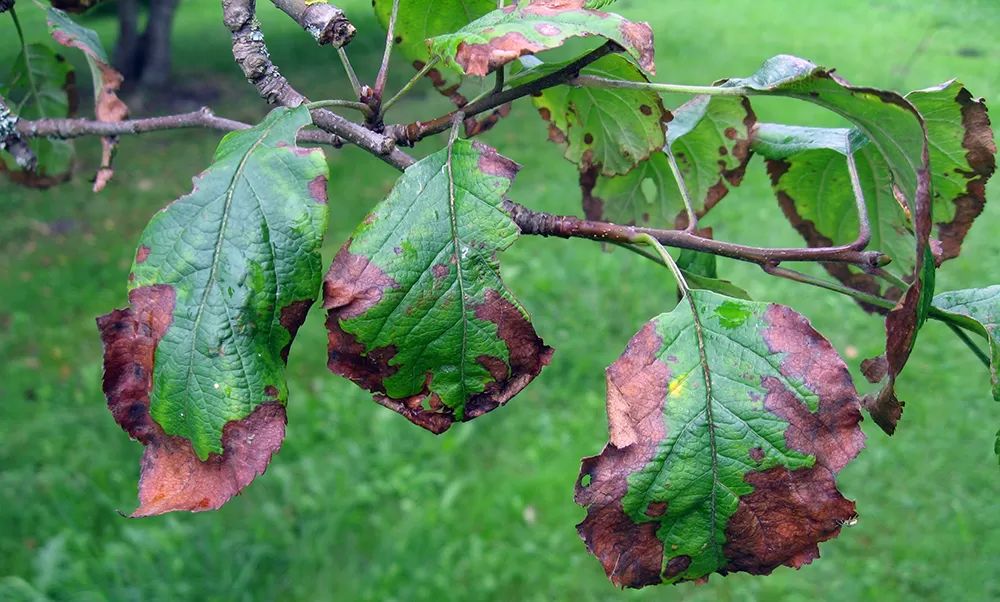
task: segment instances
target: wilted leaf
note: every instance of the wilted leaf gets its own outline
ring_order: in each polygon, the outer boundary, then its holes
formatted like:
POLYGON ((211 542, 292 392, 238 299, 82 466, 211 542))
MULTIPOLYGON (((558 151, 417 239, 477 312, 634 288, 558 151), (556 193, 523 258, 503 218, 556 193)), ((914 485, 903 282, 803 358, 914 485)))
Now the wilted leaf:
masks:
POLYGON ((939 294, 934 299, 934 307, 958 317, 971 328, 979 332, 988 342, 992 361, 990 368, 993 398, 1000 402, 1000 284, 985 288, 951 291, 939 294))
POLYGON ((375 394, 375 400, 428 430, 441 433, 457 420, 469 420, 494 409, 521 391, 548 362, 551 352, 536 335, 523 308, 502 282, 496 255, 516 241, 520 231, 503 206, 503 198, 519 167, 482 144, 459 140, 450 147, 433 154, 407 169, 387 198, 373 210, 338 253, 326 277, 324 291, 330 335, 329 368, 375 394))
MULTIPOLYGON (((429 62, 431 57, 426 40, 439 35, 455 32, 472 21, 496 9, 496 0, 406 0, 400 2, 395 31, 395 45, 419 70, 429 62)), ((447 97, 456 94, 462 79, 461 70, 440 63, 427 74, 438 90, 447 97)), ((394 0, 373 0, 373 6, 377 17, 383 28, 387 28, 394 0)))
POLYGON ((976 217, 982 212, 986 201, 985 185, 996 169, 995 156, 997 151, 985 103, 980 99, 975 99, 961 83, 953 80, 938 86, 909 93, 906 98, 919 110, 925 121, 930 145, 930 162, 933 188, 934 208, 933 214, 937 229, 937 238, 941 244, 941 261, 959 256, 962 242, 976 217))
POLYGON ((98 320, 105 344, 105 386, 110 409, 124 429, 148 446, 143 460, 139 515, 182 509, 197 510, 218 507, 263 471, 283 437, 287 391, 284 367, 291 341, 318 293, 322 274, 320 247, 326 224, 326 164, 321 150, 294 147, 297 131, 312 120, 306 107, 273 110, 258 127, 231 133, 220 142, 212 166, 195 179, 193 191, 155 215, 143 233, 130 278, 130 309, 117 311, 98 320))
POLYGON ((766 574, 782 564, 799 567, 818 557, 817 543, 835 537, 844 523, 855 519, 854 504, 838 492, 834 476, 863 449, 859 400, 846 367, 830 344, 800 315, 785 306, 737 300, 695 290, 671 312, 653 319, 631 340, 624 354, 607 370, 610 441, 600 456, 584 459, 575 497, 589 512, 577 529, 615 584, 632 587, 705 578, 713 572, 766 574))
MULTIPOLYGON (((549 124, 549 136, 552 141, 566 145, 565 158, 578 165, 581 171, 598 170, 605 175, 626 174, 638 164, 662 148, 666 141, 663 123, 670 119, 657 93, 643 90, 557 86, 543 91, 532 99, 540 114, 549 124)), ((636 81, 646 81, 645 76, 627 59, 619 55, 608 55, 596 61, 582 71, 583 74, 636 81)), ((562 68, 565 64, 547 64, 523 73, 513 80, 510 85, 519 85, 562 68)))
MULTIPOLYGON (((10 72, 0 89, 0 95, 6 98, 13 113, 23 119, 65 118, 75 114, 77 102, 74 71, 62 56, 43 44, 28 44, 14 62, 10 72)), ((0 171, 5 171, 12 181, 31 187, 46 188, 68 180, 71 175, 74 154, 71 142, 52 138, 31 138, 29 145, 38 160, 36 170, 31 173, 5 164, 4 159, 0 155, 0 171)))
POLYGON ((910 214, 915 240, 914 269, 907 279, 911 283, 895 308, 886 317, 886 380, 880 392, 865 399, 865 406, 884 430, 892 434, 903 405, 895 398, 894 383, 910 355, 918 332, 926 319, 932 301, 935 267, 931 250, 932 208, 928 142, 923 120, 916 108, 903 97, 893 92, 851 85, 829 70, 796 57, 781 55, 768 60, 758 72, 748 78, 728 80, 723 86, 745 89, 748 93, 790 97, 808 101, 838 113, 853 123, 877 148, 892 174, 893 188, 910 214))
MULTIPOLYGON (((755 122, 755 116, 746 98, 698 96, 675 110, 667 128, 667 143, 671 147, 698 217, 703 216, 729 192, 730 188, 740 184, 750 157, 750 134, 755 122)), ((584 208, 589 219, 666 228, 684 228, 688 224, 684 203, 664 152, 656 152, 626 175, 611 177, 583 178, 584 208)))
MULTIPOLYGON (((117 95, 123 82, 123 76, 112 67, 96 33, 75 23, 63 12, 52 7, 48 12, 48 23, 52 37, 61 45, 76 48, 83 52, 91 71, 95 97, 95 114, 97 121, 118 122, 128 118, 128 108, 117 95)), ((112 137, 102 137, 102 161, 93 186, 94 193, 101 191, 112 177, 113 171, 111 165, 116 139, 112 137)))
POLYGON ((470 75, 482 76, 522 56, 559 47, 571 38, 597 36, 616 42, 647 72, 654 73, 652 31, 646 23, 633 23, 620 16, 584 8, 585 0, 521 0, 514 4, 491 12, 453 33, 439 36, 428 41, 431 54, 440 57, 446 65, 453 66, 470 75))

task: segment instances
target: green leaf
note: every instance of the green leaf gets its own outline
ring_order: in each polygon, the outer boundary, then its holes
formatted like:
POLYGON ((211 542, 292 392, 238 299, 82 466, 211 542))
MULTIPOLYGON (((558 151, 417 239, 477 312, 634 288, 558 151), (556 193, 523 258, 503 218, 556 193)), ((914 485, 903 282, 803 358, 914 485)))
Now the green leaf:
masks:
MULTIPOLYGON (((666 141, 663 122, 669 119, 658 94, 650 91, 607 88, 557 86, 543 91, 532 100, 544 120, 549 122, 550 140, 566 145, 565 158, 577 164, 582 173, 595 168, 605 175, 626 174, 638 164, 663 147, 666 141)), ((583 74, 636 81, 646 81, 645 76, 627 59, 619 55, 608 55, 598 60, 583 70, 583 74)), ((562 68, 565 64, 547 64, 520 74, 510 85, 518 85, 562 68)))
POLYGON ((689 288, 710 291, 726 296, 747 300, 751 300, 749 293, 743 289, 726 280, 719 279, 717 269, 717 256, 711 254, 682 249, 676 262, 682 273, 689 288))
POLYGON ((953 80, 931 88, 912 92, 906 97, 920 112, 926 124, 929 142, 934 204, 933 214, 941 252, 941 261, 959 256, 962 242, 976 217, 983 211, 986 202, 985 187, 996 168, 995 157, 997 150, 985 104, 982 99, 977 99, 959 82, 953 80))
POLYGON ((510 246, 521 233, 503 205, 503 199, 519 167, 482 144, 458 140, 453 145, 431 155, 407 169, 387 198, 373 210, 338 253, 327 275, 324 289, 330 335, 329 369, 374 392, 376 400, 430 431, 443 432, 456 420, 470 420, 505 403, 527 385, 548 362, 551 352, 534 333, 526 312, 501 280, 497 254, 510 246))
MULTIPOLYGON (((73 115, 77 103, 74 71, 68 62, 60 55, 44 44, 28 44, 14 62, 4 86, 0 88, 0 96, 6 98, 13 113, 23 119, 65 118, 73 115)), ((6 167, 1 157, 0 166, 13 181, 29 186, 45 188, 67 180, 72 169, 73 157, 73 147, 70 141, 46 138, 32 138, 28 144, 38 159, 37 170, 31 173, 6 167)))
POLYGON ((326 191, 327 168, 322 151, 294 147, 297 131, 312 120, 306 107, 273 110, 259 126, 228 134, 220 143, 211 167, 195 180, 194 189, 153 217, 142 235, 129 283, 131 298, 153 296, 159 310, 152 319, 168 323, 157 343, 149 400, 149 414, 164 433, 189 440, 199 460, 224 452, 224 432, 232 423, 246 419, 261 406, 286 404, 285 359, 295 333, 317 295, 322 275, 320 248, 327 220, 326 191))
MULTIPOLYGON (((421 69, 432 59, 425 40, 440 35, 455 32, 472 21, 496 9, 496 0, 408 0, 400 2, 395 31, 395 43, 398 50, 413 63, 416 69, 421 69)), ((444 94, 449 95, 456 93, 461 84, 462 70, 440 64, 428 73, 436 88, 444 94)), ((377 17, 383 28, 387 28, 394 0, 373 0, 373 6, 377 17)))
MULTIPOLYGON (((703 216, 741 182, 750 158, 750 135, 755 122, 755 116, 746 98, 698 96, 675 110, 667 128, 667 141, 673 152, 697 215, 703 216)), ((687 224, 687 215, 683 199, 664 152, 656 152, 627 174, 613 177, 581 178, 584 197, 584 209, 589 219, 664 228, 684 228, 687 224)))
MULTIPOLYGON (((122 121, 128 117, 128 108, 118 96, 123 80, 122 75, 112 67, 96 32, 77 24, 63 12, 55 8, 50 8, 47 13, 50 32, 53 37, 60 45, 77 48, 83 52, 91 72, 95 99, 95 116, 99 121, 112 122, 122 121)), ((104 188, 113 175, 111 166, 116 140, 112 137, 102 137, 102 164, 95 179, 94 192, 98 192, 104 188)))
POLYGON ((847 368, 834 349, 803 317, 785 306, 737 300, 702 291, 694 291, 671 312, 652 319, 630 342, 625 352, 607 371, 610 441, 599 456, 584 459, 576 490, 576 501, 587 508, 587 516, 577 529, 616 585, 632 587, 705 578, 713 572, 767 574, 782 563, 796 568, 818 557, 817 543, 838 535, 841 525, 855 518, 854 505, 837 490, 835 476, 863 447, 859 401, 847 368))
POLYGON ((915 242, 913 271, 906 277, 911 283, 894 309, 889 312, 886 321, 886 360, 885 382, 880 392, 865 399, 866 407, 883 429, 891 435, 902 411, 902 403, 895 397, 894 382, 909 358, 919 330, 928 316, 933 295, 935 265, 931 250, 932 208, 928 141, 923 119, 912 103, 894 92, 851 85, 829 70, 796 57, 780 55, 766 61, 760 70, 748 78, 728 80, 721 85, 746 93, 790 97, 814 103, 841 115, 853 123, 876 147, 892 175, 892 189, 905 205, 911 219, 915 242))
POLYGON ((990 372, 993 398, 1000 402, 1000 285, 994 285, 986 288, 957 290, 942 293, 934 297, 934 307, 953 315, 972 329, 978 332, 988 341, 991 360, 990 372))
POLYGON ((428 41, 431 54, 440 58, 446 65, 456 68, 469 75, 482 76, 520 57, 559 47, 571 38, 598 36, 617 43, 648 73, 655 73, 652 31, 646 23, 633 23, 618 15, 600 12, 584 8, 585 0, 521 0, 514 4, 491 12, 453 33, 435 37, 428 41))

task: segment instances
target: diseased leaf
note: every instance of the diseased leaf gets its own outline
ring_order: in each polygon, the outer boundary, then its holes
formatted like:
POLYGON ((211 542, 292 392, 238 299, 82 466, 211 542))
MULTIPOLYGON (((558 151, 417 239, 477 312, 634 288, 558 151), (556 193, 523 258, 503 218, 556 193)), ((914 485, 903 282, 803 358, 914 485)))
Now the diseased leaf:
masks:
MULTIPOLYGON (((606 175, 624 174, 662 148, 666 141, 664 122, 670 118, 656 92, 624 89, 557 86, 543 91, 532 100, 540 114, 549 124, 549 139, 557 143, 566 145, 565 158, 577 164, 582 172, 597 170, 606 175)), ((644 75, 627 59, 619 55, 608 55, 596 61, 582 71, 583 74, 636 81, 646 81, 644 75)), ((511 84, 522 84, 562 68, 565 64, 545 64, 521 74, 511 84)))
POLYGON ((482 144, 459 140, 450 147, 433 154, 407 169, 388 197, 373 210, 338 253, 325 279, 324 292, 329 321, 329 368, 375 394, 375 400, 434 433, 442 432, 459 420, 469 420, 494 409, 521 391, 548 362, 552 352, 536 335, 527 314, 501 280, 497 254, 511 245, 521 233, 503 205, 503 198, 519 167, 482 144))
MULTIPOLYGON (((698 96, 675 110, 667 128, 667 143, 671 147, 698 217, 704 215, 741 181, 750 158, 750 134, 755 122, 755 116, 746 98, 698 96)), ((687 214, 677 183, 670 169, 666 154, 661 151, 653 154, 628 174, 612 177, 581 177, 587 218, 617 223, 681 229, 687 226, 687 214)))
POLYGON ((834 476, 864 447, 859 401, 847 368, 831 345, 800 315, 785 306, 732 299, 704 291, 694 291, 671 312, 652 319, 630 342, 625 352, 607 371, 610 441, 599 456, 584 459, 575 499, 589 511, 578 530, 615 585, 633 587, 706 578, 711 573, 746 572, 765 575, 782 564, 798 568, 818 557, 817 544, 838 535, 842 524, 855 519, 854 504, 838 492, 834 476))
MULTIPOLYGON (((768 171, 778 202, 786 216, 811 247, 844 245, 856 240, 859 230, 856 202, 846 156, 853 153, 857 166, 858 180, 866 204, 871 230, 869 249, 881 251, 893 259, 884 269, 902 279, 911 278, 916 264, 916 245, 909 215, 892 192, 892 174, 880 153, 858 129, 792 127, 775 124, 759 124, 754 135, 753 150, 766 158, 768 171)), ((897 300, 904 292, 858 268, 841 263, 828 263, 823 266, 842 283, 861 291, 897 300)), ((885 311, 862 303, 870 311, 885 311)))
MULTIPOLYGON (((98 121, 113 122, 122 121, 128 117, 128 108, 117 95, 123 82, 123 76, 112 67, 96 32, 78 25, 63 12, 51 7, 48 11, 48 23, 52 37, 61 45, 79 49, 84 53, 92 75, 95 99, 95 115, 98 121)), ((113 172, 111 165, 116 141, 115 137, 102 137, 102 161, 93 186, 93 192, 100 192, 111 179, 113 172)))
POLYGON ((513 4, 489 13, 453 33, 438 36, 427 41, 431 54, 440 57, 445 64, 459 69, 469 75, 482 76, 522 56, 559 47, 571 38, 597 36, 616 42, 648 73, 654 74, 652 29, 646 23, 633 23, 616 14, 605 13, 584 8, 585 0, 520 0, 513 4))
MULTIPOLYGON (((478 18, 496 9, 496 0, 408 0, 400 2, 395 31, 395 45, 414 65, 417 70, 421 69, 429 62, 431 57, 426 40, 433 37, 454 32, 478 18)), ((428 72, 428 76, 440 92, 448 97, 457 94, 463 75, 461 70, 440 63, 428 72)), ((394 0, 373 0, 373 6, 377 17, 383 28, 387 28, 394 0)))
POLYGON ((994 285, 986 288, 957 290, 942 293, 934 297, 934 307, 958 317, 971 328, 977 331, 988 341, 991 360, 990 372, 992 385, 992 393, 995 400, 1000 402, 1000 285, 994 285))
POLYGON ((985 186, 996 169, 995 156, 997 151, 985 102, 976 98, 959 82, 953 80, 931 88, 912 92, 905 97, 919 110, 925 121, 930 145, 930 163, 932 175, 936 237, 940 242, 941 254, 939 262, 959 256, 962 242, 974 220, 983 210, 986 201, 985 186))
POLYGON ((327 217, 326 194, 327 167, 321 150, 294 147, 297 131, 312 120, 306 107, 273 110, 259 126, 227 134, 218 147, 212 166, 194 180, 194 189, 154 216, 142 235, 129 281, 131 307, 98 319, 105 345, 105 386, 110 409, 123 428, 146 445, 137 515, 217 508, 264 470, 283 437, 287 391, 284 366, 293 337, 316 297, 322 276, 320 250, 327 217))
MULTIPOLYGON (((65 118, 75 115, 77 101, 74 71, 62 56, 43 44, 28 44, 14 62, 10 72, 0 88, 0 96, 6 98, 13 113, 23 119, 65 118)), ((66 181, 71 175, 74 155, 72 143, 65 140, 35 137, 29 140, 29 145, 38 160, 36 170, 31 173, 6 164, 4 157, 0 154, 0 171, 4 171, 12 181, 29 187, 47 188, 66 181)))
POLYGON ((932 210, 928 141, 923 119, 913 104, 894 92, 851 85, 831 71, 796 57, 781 55, 768 60, 759 71, 748 78, 728 80, 723 86, 741 88, 750 93, 790 97, 811 102, 835 112, 849 120, 874 144, 892 174, 893 191, 909 213, 915 238, 914 269, 907 279, 911 283, 895 308, 886 317, 886 379, 881 391, 865 398, 865 406, 882 429, 891 435, 901 412, 902 404, 895 396, 894 383, 909 357, 918 333, 929 312, 933 293, 935 266, 931 250, 932 210))

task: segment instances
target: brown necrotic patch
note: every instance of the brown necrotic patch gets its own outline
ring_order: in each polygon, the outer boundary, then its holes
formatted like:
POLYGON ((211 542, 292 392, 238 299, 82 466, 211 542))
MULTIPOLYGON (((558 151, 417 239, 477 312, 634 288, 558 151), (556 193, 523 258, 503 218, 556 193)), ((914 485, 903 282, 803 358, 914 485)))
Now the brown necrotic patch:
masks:
POLYGON ((140 264, 146 261, 150 254, 151 248, 145 245, 140 245, 136 252, 135 261, 136 264, 140 264))
POLYGON ((640 470, 655 457, 658 445, 667 436, 663 410, 671 369, 657 357, 663 341, 650 321, 629 343, 624 353, 606 372, 608 395, 609 442, 600 455, 584 459, 575 494, 576 503, 587 507, 587 516, 576 528, 590 551, 600 560, 610 580, 618 586, 640 587, 661 582, 661 570, 664 559, 663 543, 656 535, 657 521, 637 523, 624 511, 621 502, 628 489, 627 476, 640 470))
POLYGON ((136 288, 130 294, 130 308, 112 312, 97 319, 104 347, 104 373, 103 386, 109 409, 122 428, 145 446, 139 486, 140 505, 131 516, 136 517, 155 515, 177 510, 200 511, 219 508, 265 470, 273 454, 277 452, 284 437, 285 411, 281 404, 261 404, 245 419, 230 422, 224 427, 222 439, 223 455, 212 454, 205 462, 199 460, 188 440, 166 434, 149 414, 149 397, 153 384, 154 355, 156 347, 171 324, 175 298, 174 288, 165 285, 136 288))
POLYGON ((327 196, 327 177, 324 175, 319 175, 309 182, 308 188, 310 196, 318 203, 323 204, 327 204, 328 199, 327 196))
POLYGON ((771 305, 764 316, 769 326, 762 333, 771 353, 780 354, 782 375, 811 391, 818 399, 816 411, 812 411, 781 379, 766 377, 762 383, 766 390, 764 407, 787 422, 785 437, 786 447, 814 457, 814 466, 794 470, 778 467, 746 474, 745 481, 753 486, 753 492, 740 498, 738 508, 727 525, 724 552, 728 562, 723 571, 739 571, 766 575, 781 564, 797 568, 819 557, 818 543, 836 536, 842 524, 855 516, 854 503, 844 498, 837 489, 835 475, 864 448, 864 436, 860 429, 860 402, 847 368, 829 343, 811 327, 806 319, 787 307, 771 305))

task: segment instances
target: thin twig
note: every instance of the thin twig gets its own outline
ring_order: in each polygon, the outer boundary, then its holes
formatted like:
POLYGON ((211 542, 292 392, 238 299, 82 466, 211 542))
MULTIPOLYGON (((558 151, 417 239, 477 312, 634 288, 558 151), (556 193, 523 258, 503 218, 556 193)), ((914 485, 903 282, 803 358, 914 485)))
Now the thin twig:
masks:
POLYGON ((848 263, 867 268, 877 267, 888 262, 888 257, 877 251, 857 251, 846 245, 833 247, 799 248, 772 248, 741 245, 705 238, 688 232, 631 226, 582 219, 572 216, 560 216, 534 211, 512 201, 507 201, 507 208, 524 234, 573 238, 586 238, 603 242, 634 242, 639 235, 648 234, 665 246, 689 249, 763 265, 792 261, 848 263))
POLYGON ((987 354, 981 350, 962 328, 959 327, 952 323, 948 323, 947 325, 952 331, 976 356, 987 368, 991 368, 991 360, 987 354))
POLYGON ((271 0, 275 5, 294 20, 321 45, 331 45, 340 48, 348 44, 353 38, 356 32, 355 28, 346 17, 343 11, 337 7, 327 2, 311 2, 307 0, 271 0))
POLYGON ((381 64, 375 80, 374 89, 374 94, 377 99, 381 99, 384 91, 388 75, 389 66, 394 45, 395 31, 396 23, 398 15, 400 0, 393 0, 393 4, 387 29, 386 42, 381 64))
MULTIPOLYGON (((250 128, 250 124, 215 116, 207 107, 193 112, 178 114, 111 122, 82 119, 43 119, 32 121, 21 120, 17 126, 19 134, 24 137, 45 137, 61 139, 68 139, 86 136, 113 136, 141 134, 151 132, 177 129, 200 128, 221 131, 232 131, 250 128)), ((304 130, 299 133, 298 141, 326 144, 336 147, 342 146, 344 140, 326 132, 315 130, 304 130)))
POLYGON ((335 99, 328 100, 316 101, 307 103, 307 107, 311 110, 328 107, 340 107, 353 109, 361 112, 366 116, 371 117, 373 113, 370 107, 364 103, 335 99))

